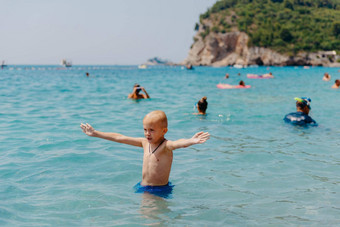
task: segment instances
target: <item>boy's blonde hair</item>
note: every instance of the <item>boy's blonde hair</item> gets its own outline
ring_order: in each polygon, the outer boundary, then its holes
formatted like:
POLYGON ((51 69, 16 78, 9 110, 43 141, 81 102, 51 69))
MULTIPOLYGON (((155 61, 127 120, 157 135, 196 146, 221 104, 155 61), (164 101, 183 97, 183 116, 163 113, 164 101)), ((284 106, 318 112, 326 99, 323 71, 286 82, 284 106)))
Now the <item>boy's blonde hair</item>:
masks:
POLYGON ((150 120, 154 122, 160 123, 162 128, 166 128, 168 127, 168 123, 166 114, 162 111, 160 110, 156 110, 149 113, 145 116, 143 121, 146 120, 150 120))

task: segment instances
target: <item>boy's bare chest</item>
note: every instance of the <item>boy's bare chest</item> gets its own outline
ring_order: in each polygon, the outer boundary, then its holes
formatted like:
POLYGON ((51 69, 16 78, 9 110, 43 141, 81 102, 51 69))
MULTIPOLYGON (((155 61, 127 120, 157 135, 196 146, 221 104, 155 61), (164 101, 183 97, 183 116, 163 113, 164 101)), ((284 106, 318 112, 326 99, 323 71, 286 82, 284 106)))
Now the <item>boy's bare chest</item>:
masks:
POLYGON ((149 165, 156 165, 170 163, 172 162, 173 156, 172 151, 167 151, 163 149, 159 150, 158 150, 155 152, 149 151, 149 149, 145 149, 144 147, 144 154, 143 161, 146 165, 147 162, 149 165))

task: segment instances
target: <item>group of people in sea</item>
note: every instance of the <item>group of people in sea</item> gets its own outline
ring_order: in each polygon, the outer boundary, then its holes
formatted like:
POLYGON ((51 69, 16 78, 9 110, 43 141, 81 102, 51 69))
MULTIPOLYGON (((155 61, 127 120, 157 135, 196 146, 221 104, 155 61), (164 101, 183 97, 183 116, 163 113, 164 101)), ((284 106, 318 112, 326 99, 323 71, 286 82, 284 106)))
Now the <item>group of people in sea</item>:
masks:
MULTIPOLYGON (((150 97, 145 88, 136 83, 133 87, 133 89, 131 93, 128 96, 129 99, 136 99, 134 100, 143 99, 149 99, 150 97)), ((208 97, 204 96, 195 104, 196 107, 198 112, 193 114, 200 115, 204 115, 206 114, 206 110, 208 106, 207 98, 208 97)))
MULTIPOLYGON (((340 88, 340 80, 338 79, 337 78, 332 86, 333 87, 331 88, 338 89, 340 88)), ((328 75, 330 74, 326 72, 325 74, 324 72, 323 80, 327 82, 331 80, 331 75, 328 75)))
MULTIPOLYGON (((305 97, 300 98, 296 97, 295 99, 296 103, 296 112, 293 112, 286 115, 283 120, 288 123, 296 125, 310 125, 317 126, 316 121, 312 119, 309 115, 311 108, 311 98, 305 97)), ((132 92, 128 96, 128 98, 133 99, 146 99, 150 98, 149 94, 146 92, 145 88, 140 86, 139 84, 135 84, 132 92)), ((207 97, 203 96, 196 104, 197 112, 193 114, 200 115, 206 115, 206 111, 208 106, 207 97)), ((261 75, 263 77, 267 77, 274 78, 271 72, 267 74, 261 75)), ((239 81, 239 86, 246 86, 243 80, 239 81)), ((228 72, 225 76, 226 79, 230 78, 228 72)), ((325 73, 325 76, 330 75, 325 73)), ((250 75, 255 75, 254 73, 250 75)), ((336 80, 336 82, 340 80, 336 80)))
MULTIPOLYGON (((238 85, 220 84, 216 87, 223 89, 240 88, 248 88, 252 87, 250 85, 246 85, 244 81, 242 80, 240 80, 238 84, 238 85)), ((247 74, 247 78, 256 79, 267 79, 274 78, 273 74, 270 72, 265 74, 260 75, 256 74, 247 74)), ((226 73, 224 78, 227 79, 229 79, 229 73, 226 73)), ((241 74, 239 73, 236 75, 240 76, 241 74)))
MULTIPOLYGON (((311 104, 311 98, 306 97, 296 98, 298 97, 295 98, 296 102, 296 112, 287 114, 284 118, 284 122, 291 123, 297 125, 310 125, 315 126, 319 125, 309 116, 309 113, 311 109, 310 102, 311 104)), ((340 85, 340 80, 336 78, 335 82, 331 88, 335 89, 339 89, 340 85)), ((326 72, 325 74, 324 72, 323 80, 325 81, 329 81, 331 80, 331 76, 326 72)))
MULTIPOLYGON (((316 126, 318 125, 315 120, 310 117, 309 113, 311 109, 311 105, 310 104, 312 100, 308 97, 295 97, 296 112, 290 113, 284 116, 283 120, 288 123, 296 125, 309 125, 316 126)), ((150 98, 149 94, 146 92, 145 88, 140 86, 139 84, 135 84, 132 92, 128 96, 128 98, 135 99, 146 99, 150 98)), ((207 97, 203 96, 196 104, 197 112, 193 114, 200 115, 205 115, 208 106, 207 97)), ((275 78, 271 72, 262 75, 250 74, 247 75, 248 78, 275 78)), ((333 88, 338 89, 340 85, 340 81, 338 78, 332 87, 333 88)), ((325 73, 323 79, 325 81, 330 81, 331 77, 328 73, 325 73)), ((238 87, 244 87, 246 86, 243 80, 240 79, 238 87)), ((225 74, 225 79, 228 79, 230 77, 228 73, 225 74)), ((240 76, 240 73, 237 74, 240 76)))
MULTIPOLYGON (((166 114, 160 110, 156 110, 147 114, 143 119, 144 137, 131 137, 113 132, 103 132, 96 130, 88 123, 81 123, 80 127, 86 135, 125 144, 143 148, 144 153, 143 157, 142 180, 136 184, 134 188, 136 192, 152 194, 166 198, 171 194, 173 186, 169 180, 173 156, 173 150, 190 146, 197 144, 201 144, 207 141, 210 137, 209 132, 198 132, 189 139, 181 139, 174 141, 166 140, 165 135, 168 131, 168 123, 166 114)), ((307 97, 296 98, 296 111, 285 115, 283 119, 285 122, 300 126, 309 125, 317 126, 317 122, 308 115, 311 109, 311 99, 307 97)), ((149 99, 150 97, 145 88, 140 86, 139 84, 135 84, 132 91, 128 96, 129 99, 149 99)), ((203 96, 196 104, 197 111, 196 115, 206 115, 206 111, 208 106, 207 97, 203 96)), ((339 88, 340 81, 336 80, 332 88, 339 88)), ((330 75, 325 73, 324 78, 325 81, 330 80, 330 75)), ((245 86, 245 83, 241 80, 238 86, 245 86)), ((265 76, 273 78, 271 73, 265 76)), ((225 74, 225 79, 229 78, 229 74, 225 74)))

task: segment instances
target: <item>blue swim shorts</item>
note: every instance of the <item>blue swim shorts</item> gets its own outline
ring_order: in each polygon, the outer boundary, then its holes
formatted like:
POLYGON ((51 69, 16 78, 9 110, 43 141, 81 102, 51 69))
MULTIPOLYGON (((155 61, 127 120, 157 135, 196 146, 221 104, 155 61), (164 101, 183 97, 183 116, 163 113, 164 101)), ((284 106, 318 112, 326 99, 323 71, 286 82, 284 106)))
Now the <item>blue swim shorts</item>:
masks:
POLYGON ((134 186, 135 193, 144 193, 146 192, 160 197, 167 198, 171 198, 171 196, 174 185, 171 184, 171 182, 168 182, 168 184, 161 186, 145 186, 141 185, 141 181, 134 186))

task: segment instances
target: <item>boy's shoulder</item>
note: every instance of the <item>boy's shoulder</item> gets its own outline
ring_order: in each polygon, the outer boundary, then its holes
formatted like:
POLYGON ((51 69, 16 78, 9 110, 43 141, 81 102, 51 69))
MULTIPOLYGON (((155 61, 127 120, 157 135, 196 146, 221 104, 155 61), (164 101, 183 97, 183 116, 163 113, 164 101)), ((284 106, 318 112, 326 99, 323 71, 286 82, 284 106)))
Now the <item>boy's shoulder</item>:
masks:
POLYGON ((166 140, 165 143, 165 148, 170 151, 174 150, 174 146, 173 145, 174 141, 170 140, 166 140))

